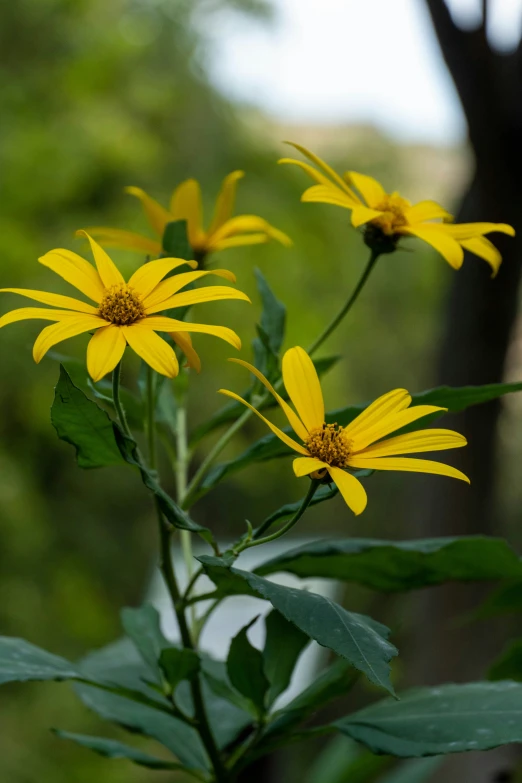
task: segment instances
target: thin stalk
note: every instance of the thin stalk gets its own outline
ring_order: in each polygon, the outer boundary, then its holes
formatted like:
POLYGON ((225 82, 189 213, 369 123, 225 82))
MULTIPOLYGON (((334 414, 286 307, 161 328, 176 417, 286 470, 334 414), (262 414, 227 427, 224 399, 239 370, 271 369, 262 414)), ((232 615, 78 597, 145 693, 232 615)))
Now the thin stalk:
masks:
MULTIPOLYGON (((186 492, 184 508, 191 504, 193 498, 202 480, 210 467, 238 430, 249 420, 253 413, 250 409, 246 409, 241 415, 222 435, 204 459, 189 484, 186 492)), ((337 328, 350 311, 360 295, 380 255, 375 251, 371 251, 371 255, 363 272, 356 286, 351 295, 321 334, 312 342, 307 351, 310 356, 315 353, 318 349, 337 328)), ((259 400, 258 408, 270 399, 270 393, 265 393, 259 400)), ((281 388, 282 382, 280 377, 274 385, 277 390, 281 388)))
POLYGON ((147 398, 146 403, 147 411, 146 428, 147 432, 149 464, 152 470, 156 470, 155 422, 155 386, 156 379, 154 371, 151 367, 147 365, 147 398))
POLYGON ((132 434, 128 424, 126 416, 120 397, 120 391, 121 373, 122 361, 120 361, 112 372, 112 380, 113 402, 121 426, 126 435, 132 438, 132 434))

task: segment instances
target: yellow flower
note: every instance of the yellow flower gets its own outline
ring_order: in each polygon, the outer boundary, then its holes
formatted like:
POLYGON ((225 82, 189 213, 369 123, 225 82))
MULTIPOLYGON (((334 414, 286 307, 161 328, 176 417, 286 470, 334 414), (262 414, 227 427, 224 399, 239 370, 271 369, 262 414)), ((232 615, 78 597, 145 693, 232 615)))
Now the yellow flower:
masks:
POLYGON ((436 249, 454 269, 462 267, 465 249, 485 260, 492 268, 494 277, 498 271, 502 258, 498 250, 484 235, 493 232, 500 232, 514 237, 515 230, 509 224, 484 222, 460 224, 452 224, 453 218, 444 208, 434 201, 427 200, 412 204, 396 192, 388 194, 376 179, 350 170, 342 177, 316 155, 299 145, 289 142, 314 164, 317 168, 305 162, 288 158, 281 159, 278 163, 288 163, 300 166, 317 184, 307 189, 302 196, 303 202, 320 202, 337 205, 351 210, 351 222, 354 227, 365 226, 365 243, 381 253, 393 252, 401 236, 413 236, 423 240, 436 249))
POLYGON ((469 481, 463 473, 452 467, 435 461, 405 457, 400 455, 463 447, 467 439, 454 431, 443 429, 426 429, 381 440, 392 433, 429 414, 447 409, 432 406, 420 405, 409 408, 411 397, 405 389, 396 389, 380 397, 345 427, 325 423, 325 410, 320 383, 314 366, 308 354, 301 347, 293 347, 284 354, 282 368, 284 385, 295 410, 279 395, 264 376, 255 367, 239 359, 230 359, 245 367, 257 377, 278 402, 302 445, 273 424, 247 402, 233 392, 222 389, 220 392, 242 403, 254 411, 285 444, 301 455, 292 462, 297 477, 308 475, 312 478, 335 482, 345 501, 357 516, 366 508, 367 496, 362 484, 346 469, 393 470, 439 474, 469 481))
POLYGON ((96 268, 77 254, 65 249, 52 250, 39 259, 40 263, 50 268, 95 303, 95 306, 68 296, 26 289, 6 288, 0 291, 16 293, 58 309, 26 307, 9 312, 0 318, 0 326, 27 319, 40 319, 57 322, 41 330, 32 350, 37 364, 52 346, 70 337, 96 330, 87 347, 87 368, 94 381, 98 381, 119 363, 127 344, 156 371, 169 377, 175 377, 180 370, 174 349, 155 332, 168 332, 186 354, 190 364, 198 369, 199 359, 192 346, 188 332, 197 332, 216 335, 238 349, 242 347, 239 338, 232 330, 222 326, 188 323, 155 314, 169 309, 224 299, 238 299, 250 301, 243 292, 224 286, 210 286, 178 293, 183 287, 210 273, 234 282, 236 277, 228 270, 192 271, 165 278, 168 273, 186 263, 194 270, 196 262, 173 258, 164 258, 144 264, 126 282, 106 252, 85 231, 79 231, 90 240, 96 268))
POLYGON ((198 182, 192 178, 181 183, 174 191, 171 198, 169 209, 165 208, 141 189, 136 187, 128 187, 125 191, 140 200, 151 227, 159 240, 155 240, 130 232, 109 228, 98 227, 90 228, 89 233, 107 247, 111 246, 157 255, 161 255, 163 235, 168 222, 186 219, 189 241, 194 252, 200 258, 212 252, 234 247, 264 243, 274 239, 287 246, 291 245, 291 241, 287 235, 272 226, 263 218, 253 215, 232 216, 234 208, 237 182, 245 175, 243 171, 235 171, 225 178, 216 202, 213 219, 208 229, 204 231, 201 190, 198 182))

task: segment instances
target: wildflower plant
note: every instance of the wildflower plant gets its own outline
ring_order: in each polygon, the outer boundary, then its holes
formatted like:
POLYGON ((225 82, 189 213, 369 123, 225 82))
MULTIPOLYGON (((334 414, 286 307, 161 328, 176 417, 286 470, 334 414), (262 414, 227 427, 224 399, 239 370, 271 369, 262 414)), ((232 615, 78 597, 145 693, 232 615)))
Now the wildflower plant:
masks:
POLYGON ((386 626, 323 595, 281 584, 276 574, 286 571, 300 578, 325 577, 385 592, 407 591, 452 580, 522 580, 521 562, 504 540, 479 537, 401 541, 350 538, 352 516, 367 512, 367 493, 374 471, 421 472, 470 482, 445 452, 467 446, 460 432, 430 426, 447 411, 455 412, 522 389, 522 383, 435 389, 413 394, 401 388, 386 392, 372 402, 351 403, 332 413, 325 408, 320 377, 330 364, 316 354, 353 307, 380 255, 393 253, 407 235, 424 239, 458 269, 465 251, 483 257, 497 274, 502 258, 484 234, 494 231, 514 233, 506 224, 454 224, 447 210, 430 200, 413 205, 365 175, 350 172, 342 177, 306 149, 294 144, 310 162, 293 161, 318 183, 305 192, 303 200, 328 202, 351 210, 353 226, 362 227, 371 257, 358 284, 310 346, 284 346, 286 312, 259 271, 257 279, 262 306, 251 362, 233 357, 254 378, 246 394, 220 389, 232 401, 193 430, 187 420, 187 398, 202 366, 190 334, 215 335, 240 351, 242 338, 226 326, 229 309, 251 306, 230 270, 204 268, 215 250, 275 240, 289 246, 290 240, 260 216, 232 216, 239 171, 225 179, 209 229, 203 230, 200 188, 193 179, 177 187, 167 210, 137 187, 129 190, 141 201, 157 238, 153 239, 119 229, 92 228, 78 234, 89 243, 95 264, 69 249, 50 250, 38 260, 76 289, 83 298, 13 287, 17 281, 5 281, 4 293, 22 295, 44 306, 8 310, 0 319, 0 327, 25 319, 52 321, 37 337, 33 352, 36 363, 57 343, 89 332, 85 368, 73 381, 65 363, 60 368, 51 419, 59 437, 75 447, 79 467, 96 468, 117 464, 132 472, 150 494, 158 530, 159 566, 179 632, 174 640, 163 635, 158 610, 149 604, 122 611, 122 639, 73 663, 20 639, 0 638, 0 681, 69 680, 84 703, 105 719, 165 746, 157 755, 128 743, 58 730, 57 735, 111 758, 123 758, 152 770, 169 770, 200 781, 230 783, 260 758, 288 744, 340 733, 377 753, 404 758, 490 748, 522 740, 521 722, 508 717, 522 713, 522 685, 515 681, 453 684, 404 691, 390 661, 398 654, 386 626), (306 486, 301 501, 287 503, 260 520, 255 509, 245 507, 245 532, 235 541, 223 541, 219 530, 198 523, 197 501, 235 473, 254 463, 261 475, 268 459, 277 459, 306 486), (286 546, 252 570, 243 567, 242 552, 284 537, 314 504, 328 521, 329 501, 340 492, 346 532, 344 539, 315 539, 301 547, 286 546), (198 644, 209 617, 229 596, 253 596, 269 606, 263 620, 251 617, 230 641, 226 660, 218 660, 198 644), (309 686, 290 701, 283 699, 299 657, 312 641, 329 650, 328 662, 309 686), (260 417, 271 432, 229 461, 217 462, 223 450, 252 415, 260 417), (358 677, 370 689, 367 704, 333 720, 322 711, 329 702, 347 698, 358 677), (143 261, 127 281, 102 246, 139 250, 143 261), (135 352, 142 361, 140 395, 122 386, 121 368, 135 352), (176 490, 172 497, 158 471, 159 434, 166 436, 176 490), (218 325, 192 322, 191 307, 220 300, 218 325), (264 643, 258 649, 247 635, 254 622, 264 624, 264 643), (164 420, 159 400, 167 396, 174 414, 164 420), (279 427, 272 420, 275 409, 280 408, 289 426, 279 427), (226 281, 227 285, 202 284, 210 274, 226 281), (192 463, 195 448, 201 457, 197 467, 192 463), (200 588, 205 576, 214 587, 200 588), (428 455, 443 451, 441 462, 428 455), (195 558, 193 539, 200 540, 195 558), (103 380, 110 372, 113 387, 103 380))

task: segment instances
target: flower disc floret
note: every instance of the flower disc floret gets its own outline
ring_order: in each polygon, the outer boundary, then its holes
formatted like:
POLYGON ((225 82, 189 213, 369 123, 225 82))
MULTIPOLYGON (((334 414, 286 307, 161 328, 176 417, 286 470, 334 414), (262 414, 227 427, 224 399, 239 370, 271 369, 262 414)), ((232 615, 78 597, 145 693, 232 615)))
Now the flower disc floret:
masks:
POLYGON ((347 466, 352 449, 353 442, 345 436, 343 427, 340 427, 337 423, 331 424, 324 423, 322 427, 312 430, 304 444, 311 457, 317 458, 331 466, 343 468, 347 466))
POLYGON ((127 326, 145 317, 145 309, 141 299, 131 286, 123 284, 116 284, 107 289, 99 306, 99 314, 101 318, 113 324, 120 326, 127 326))

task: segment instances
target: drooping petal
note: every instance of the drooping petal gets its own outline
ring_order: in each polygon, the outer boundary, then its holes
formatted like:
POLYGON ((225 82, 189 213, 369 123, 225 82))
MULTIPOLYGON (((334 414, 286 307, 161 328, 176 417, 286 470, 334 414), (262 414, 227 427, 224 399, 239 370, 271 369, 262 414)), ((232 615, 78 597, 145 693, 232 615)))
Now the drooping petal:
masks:
POLYGON ((353 457, 369 458, 391 456, 403 454, 409 454, 457 448, 465 446, 467 442, 463 436, 456 432, 445 429, 426 429, 397 436, 369 446, 353 457))
POLYGON ((370 176, 358 173, 353 171, 348 171, 345 176, 364 198, 368 207, 377 209, 379 204, 383 201, 386 196, 386 192, 382 186, 377 180, 370 176))
POLYGON ((336 467, 328 467, 328 471, 344 499, 346 503, 356 516, 361 514, 367 506, 367 495, 363 486, 357 478, 341 469, 336 467))
POLYGON ((39 363, 48 350, 56 344, 71 337, 84 333, 93 329, 98 329, 103 326, 105 322, 101 319, 90 315, 75 315, 75 317, 56 323, 46 327, 41 331, 34 344, 33 349, 33 357, 36 363, 39 363))
POLYGON ((277 392, 267 379, 256 367, 241 359, 232 358, 228 360, 244 367, 252 373, 265 387, 274 397, 284 412, 290 424, 296 433, 302 440, 306 440, 308 436, 308 431, 297 415, 288 404, 277 392))
POLYGON ((475 223, 453 224, 443 224, 442 229, 449 235, 458 241, 484 235, 493 232, 498 232, 506 234, 510 236, 515 236, 515 230, 511 225, 500 223, 480 222, 475 223))
POLYGON ((216 201, 214 215, 210 226, 207 233, 211 235, 222 225, 231 218, 234 210, 237 185, 238 181, 245 175, 243 171, 237 170, 228 175, 223 181, 221 188, 216 201))
POLYGON ((160 255, 162 251, 162 247, 161 243, 157 241, 136 233, 125 230, 101 227, 90 227, 85 230, 104 247, 112 247, 131 250, 144 254, 149 254, 155 256, 160 255))
POLYGON ((352 226, 356 228, 381 216, 383 212, 364 206, 356 206, 352 211, 351 220, 352 226))
POLYGON ((303 455, 308 456, 306 449, 291 438, 284 432, 266 418, 256 409, 253 406, 238 395, 233 392, 220 388, 219 393, 223 394, 243 404, 255 413, 270 429, 279 439, 292 449, 303 455))
POLYGON ((201 361, 199 355, 193 347, 192 341, 189 333, 169 332, 170 336, 179 347, 187 359, 188 366, 195 370, 199 374, 201 370, 201 361))
POLYGON ((395 389, 383 395, 372 403, 349 424, 345 429, 346 436, 352 439, 359 437, 364 437, 365 432, 372 429, 390 415, 407 409, 411 402, 411 397, 406 389, 395 389))
POLYGON ((495 277, 500 267, 502 260, 501 254, 491 241, 482 236, 460 241, 460 243, 463 248, 486 261, 491 267, 493 271, 491 276, 495 277))
POLYGON ((92 300, 99 304, 104 295, 104 285, 97 270, 90 263, 74 252, 62 248, 52 250, 38 259, 41 264, 49 268, 92 300))
POLYGON ((268 243, 271 240, 267 233, 253 233, 249 234, 241 234, 214 242, 211 249, 216 252, 232 248, 264 244, 268 243))
POLYGON ((454 269, 458 269, 462 266, 464 255, 463 250, 459 243, 445 232, 446 225, 444 224, 430 226, 423 224, 424 225, 406 226, 398 228, 398 233, 416 236, 429 244, 441 254, 444 258, 454 269))
POLYGON ((219 227, 213 234, 208 236, 207 244, 210 250, 218 248, 224 240, 239 235, 243 236, 245 233, 260 232, 286 246, 292 246, 292 241, 288 236, 274 227, 265 219, 255 215, 238 215, 228 220, 219 227))
POLYGON ((375 422, 374 426, 366 428, 359 434, 352 438, 353 442, 353 451, 360 451, 376 441, 380 440, 386 436, 410 424, 419 419, 434 413, 441 413, 448 409, 435 406, 419 406, 410 407, 400 412, 394 412, 375 422))
POLYGON ((126 346, 126 340, 121 327, 114 324, 110 324, 98 330, 93 336, 89 342, 87 349, 87 368, 90 375, 95 382, 98 381, 114 369, 122 357, 126 346))
POLYGON ((404 214, 407 221, 410 224, 439 219, 446 220, 452 220, 453 216, 448 212, 439 204, 437 202, 430 200, 423 200, 406 209, 404 214))
POLYGON ((63 308, 85 313, 96 315, 98 311, 93 306, 68 296, 34 290, 14 288, 3 288, 0 292, 16 293, 39 302, 59 308, 63 308))
POLYGON ((83 236, 87 238, 90 244, 91 248, 99 275, 106 289, 115 285, 125 285, 125 280, 112 260, 101 246, 94 240, 83 229, 76 232, 77 236, 83 236))
POLYGON ((332 186, 331 180, 308 163, 291 158, 282 158, 278 160, 278 164, 289 164, 298 166, 315 181, 321 185, 332 186))
POLYGON ((174 191, 171 198, 170 206, 170 210, 172 214, 171 220, 186 220, 189 240, 193 248, 197 246, 205 239, 205 234, 203 230, 203 213, 201 191, 199 183, 194 179, 187 179, 178 186, 174 191))
POLYGON ((232 330, 227 327, 204 324, 189 323, 162 316, 151 316, 146 319, 145 323, 147 323, 151 329, 158 331, 173 332, 171 331, 201 333, 213 335, 222 339, 238 350, 241 350, 241 341, 237 334, 232 330))
POLYGON ((174 351, 170 345, 163 339, 156 334, 151 327, 146 325, 147 321, 142 321, 131 325, 121 327, 126 340, 130 347, 154 370, 168 377, 175 377, 179 371, 179 365, 174 351))
POLYGON ((169 272, 183 265, 187 265, 194 269, 197 267, 197 262, 176 258, 161 258, 144 264, 137 269, 128 281, 128 285, 136 290, 137 293, 144 299, 152 292, 169 272))
POLYGON ((354 457, 349 460, 350 467, 358 469, 383 470, 428 473, 447 476, 459 479, 470 483, 469 478, 465 474, 453 467, 445 464, 430 460, 402 457, 377 457, 373 458, 354 457))
POLYGON ((344 191, 353 197, 356 204, 359 200, 356 195, 337 172, 319 157, 301 145, 288 141, 284 143, 291 145, 300 152, 320 169, 327 176, 325 177, 332 180, 344 191))
POLYGON ((357 206, 347 194, 339 188, 329 183, 328 185, 314 185, 305 190, 301 197, 301 201, 307 203, 325 203, 340 206, 349 209, 353 209, 357 206))
MULTIPOLYGON (((0 319, 0 328, 9 324, 24 320, 46 320, 58 322, 73 320, 78 317, 78 313, 74 311, 45 308, 26 307, 11 311, 3 315, 0 319)), ((101 326, 107 322, 96 316, 86 316, 84 317, 98 318, 101 326)))
POLYGON ((310 457, 299 457, 294 459, 293 466, 294 474, 298 477, 302 477, 319 470, 324 470, 329 468, 328 464, 316 458, 310 457))
POLYGON ((148 296, 144 297, 143 304, 145 308, 155 306, 168 299, 181 289, 193 282, 207 275, 214 275, 228 280, 235 283, 237 279, 233 273, 223 269, 216 269, 214 270, 204 270, 177 274, 159 283, 151 292, 148 296))
POLYGON ((312 361, 306 352, 301 347, 297 346, 286 351, 282 360, 282 374, 285 387, 298 414, 308 431, 323 427, 325 413, 323 397, 319 379, 312 361))
POLYGON ((241 300, 250 302, 249 297, 241 291, 227 286, 210 286, 179 293, 155 306, 150 306, 145 309, 147 315, 171 308, 183 307, 200 303, 223 300, 241 300))
POLYGON ((125 188, 125 192, 138 198, 141 203, 147 218, 152 228, 157 235, 162 239, 166 225, 175 218, 161 205, 140 188, 131 186, 125 188))

